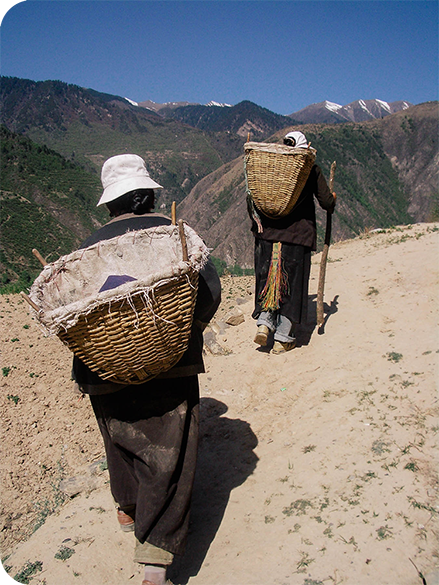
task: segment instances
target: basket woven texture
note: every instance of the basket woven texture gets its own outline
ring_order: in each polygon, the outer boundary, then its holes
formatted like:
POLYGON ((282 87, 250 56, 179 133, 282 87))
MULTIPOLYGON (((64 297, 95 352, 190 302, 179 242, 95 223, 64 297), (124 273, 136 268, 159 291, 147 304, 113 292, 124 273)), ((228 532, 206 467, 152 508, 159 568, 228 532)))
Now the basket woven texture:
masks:
POLYGON ((278 218, 289 214, 292 210, 298 199, 307 180, 316 157, 316 150, 310 147, 306 148, 296 148, 283 145, 267 143, 247 142, 244 146, 245 151, 244 166, 248 193, 253 200, 257 208, 269 217, 278 218))
POLYGON ((188 346, 198 285, 198 274, 207 259, 208 251, 202 240, 189 226, 185 225, 184 230, 188 253, 188 261, 183 261, 182 246, 177 226, 162 226, 125 234, 72 253, 45 267, 32 286, 29 295, 39 308, 36 316, 49 336, 55 334, 86 364, 104 380, 125 384, 142 383, 169 369, 178 362, 188 346), (115 275, 127 275, 136 279, 112 289, 100 291, 107 278, 115 275))

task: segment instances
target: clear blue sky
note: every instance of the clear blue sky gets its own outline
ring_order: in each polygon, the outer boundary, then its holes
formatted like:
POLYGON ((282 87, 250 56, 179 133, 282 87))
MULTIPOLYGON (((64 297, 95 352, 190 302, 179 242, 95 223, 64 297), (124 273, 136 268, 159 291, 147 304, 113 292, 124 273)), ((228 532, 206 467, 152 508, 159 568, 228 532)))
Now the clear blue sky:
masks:
POLYGON ((344 105, 358 99, 406 100, 415 104, 438 99, 438 3, 434 0, 385 1, 291 0, 275 1, 193 0, 122 0, 27 0, 14 5, 4 16, 0 29, 1 51, 1 74, 36 80, 55 79, 140 101, 150 99, 156 102, 183 101, 206 103, 211 100, 235 104, 246 99, 280 114, 290 114, 312 103, 328 100, 344 105))

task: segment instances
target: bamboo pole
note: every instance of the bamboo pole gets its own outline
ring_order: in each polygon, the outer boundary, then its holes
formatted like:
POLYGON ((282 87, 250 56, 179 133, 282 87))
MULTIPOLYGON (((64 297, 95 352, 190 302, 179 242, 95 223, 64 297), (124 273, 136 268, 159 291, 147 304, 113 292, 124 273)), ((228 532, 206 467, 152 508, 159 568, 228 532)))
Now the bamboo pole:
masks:
POLYGON ((187 244, 185 235, 184 230, 184 224, 182 219, 181 218, 178 222, 179 228, 179 232, 182 245, 183 257, 183 261, 188 261, 188 257, 187 244))
POLYGON ((171 217, 172 225, 176 225, 176 203, 177 202, 173 201, 171 207, 171 217))
POLYGON ((27 294, 22 291, 20 294, 33 309, 38 312, 40 310, 38 306, 33 302, 27 294))
POLYGON ((32 252, 37 259, 39 260, 43 267, 47 265, 47 262, 38 251, 37 249, 32 249, 32 252))

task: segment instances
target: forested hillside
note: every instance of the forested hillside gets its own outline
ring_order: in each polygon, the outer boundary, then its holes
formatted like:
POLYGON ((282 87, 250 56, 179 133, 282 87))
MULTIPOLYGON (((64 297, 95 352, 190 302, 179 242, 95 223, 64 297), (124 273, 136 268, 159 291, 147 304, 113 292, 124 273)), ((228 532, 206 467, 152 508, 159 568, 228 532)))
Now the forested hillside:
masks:
POLYGON ((32 254, 32 249, 37 248, 50 262, 59 256, 70 252, 90 233, 108 217, 105 209, 95 207, 101 188, 99 176, 78 166, 47 147, 36 144, 26 137, 12 133, 2 126, 0 130, 1 148, 1 246, 0 251, 1 281, 3 285, 18 281, 18 285, 28 285, 42 267, 32 254))

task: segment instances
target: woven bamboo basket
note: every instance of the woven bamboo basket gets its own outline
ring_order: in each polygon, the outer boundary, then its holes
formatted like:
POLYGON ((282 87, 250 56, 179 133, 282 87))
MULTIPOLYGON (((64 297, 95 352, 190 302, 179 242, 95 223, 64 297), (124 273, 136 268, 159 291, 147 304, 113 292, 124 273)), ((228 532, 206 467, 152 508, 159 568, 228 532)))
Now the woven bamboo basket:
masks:
POLYGON ((45 267, 30 289, 29 297, 35 308, 36 317, 48 335, 57 335, 66 346, 104 380, 125 384, 139 384, 151 379, 175 365, 188 347, 197 292, 199 272, 207 259, 208 251, 203 241, 189 226, 181 224, 181 229, 177 226, 161 226, 133 232, 96 244, 63 257, 45 267), (122 283, 114 288, 105 288, 112 279, 122 283))
POLYGON ((273 218, 277 218, 287 215, 291 212, 299 197, 307 180, 316 157, 316 150, 310 147, 306 148, 297 148, 284 145, 267 143, 248 142, 244 145, 245 153, 244 162, 247 190, 256 207, 266 215, 273 218))

